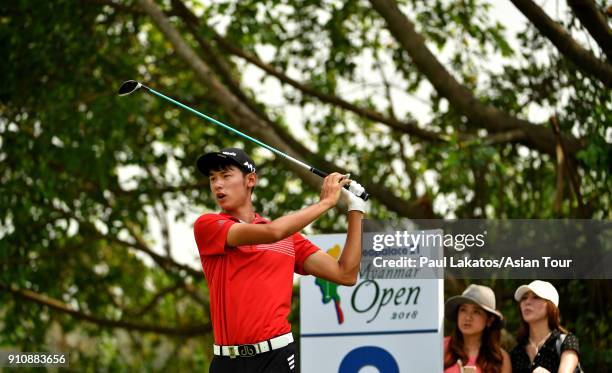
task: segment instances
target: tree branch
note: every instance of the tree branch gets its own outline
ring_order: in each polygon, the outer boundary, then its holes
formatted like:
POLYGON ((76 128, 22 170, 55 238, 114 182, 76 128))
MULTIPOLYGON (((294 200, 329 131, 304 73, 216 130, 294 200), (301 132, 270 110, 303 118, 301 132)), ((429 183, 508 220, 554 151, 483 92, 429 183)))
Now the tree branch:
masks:
POLYGON ((159 301, 161 299, 168 294, 172 293, 180 289, 185 288, 185 284, 181 282, 178 282, 175 284, 167 287, 161 290, 157 293, 154 296, 150 301, 139 310, 125 310, 126 314, 132 317, 136 318, 141 317, 154 308, 159 301))
MULTIPOLYGON (((265 113, 245 94, 238 81, 234 77, 231 65, 226 59, 219 55, 213 46, 203 37, 199 29, 200 23, 196 15, 188 8, 184 4, 181 0, 171 0, 173 10, 184 23, 202 51, 202 57, 219 75, 224 83, 229 89, 235 95, 255 113, 262 118, 266 117, 265 113)), ((210 32, 215 32, 211 28, 210 32)))
POLYGON ((150 249, 142 237, 136 233, 134 227, 130 226, 126 227, 136 242, 132 243, 122 240, 114 236, 104 234, 97 229, 94 224, 79 218, 74 214, 63 210, 51 205, 47 206, 67 217, 75 220, 82 227, 86 229, 99 239, 118 244, 122 246, 129 247, 145 253, 149 256, 164 270, 184 271, 188 274, 199 279, 204 277, 203 272, 195 270, 188 266, 175 262, 172 258, 161 256, 150 249))
POLYGON ((268 126, 272 128, 277 135, 291 148, 300 154, 306 154, 310 153, 308 149, 292 137, 282 126, 270 119, 268 115, 261 109, 256 102, 245 94, 239 82, 235 79, 231 66, 217 51, 207 40, 203 38, 199 29, 199 22, 196 16, 179 0, 171 0, 174 10, 186 25, 199 47, 203 52, 203 57, 207 63, 211 65, 220 76, 224 84, 228 87, 231 92, 268 126))
POLYGON ((64 303, 56 299, 48 297, 30 290, 16 288, 18 287, 0 284, 0 289, 11 293, 16 297, 42 305, 54 310, 71 315, 75 318, 93 323, 103 327, 112 328, 121 328, 129 330, 144 332, 151 332, 166 335, 186 337, 200 336, 210 333, 211 327, 210 323, 175 327, 170 327, 138 323, 122 320, 115 320, 103 318, 73 309, 64 303))
POLYGON ((161 256, 150 249, 142 236, 136 232, 135 227, 127 223, 126 228, 137 243, 134 244, 119 239, 115 237, 111 237, 98 232, 103 237, 117 243, 131 247, 143 252, 150 256, 161 267, 165 269, 175 269, 183 271, 196 278, 203 278, 204 276, 203 272, 199 271, 180 263, 176 262, 170 257, 161 256))
POLYGON ((521 130, 516 129, 505 132, 494 133, 485 137, 471 136, 462 136, 458 139, 464 144, 461 145, 468 146, 477 146, 479 145, 490 146, 502 144, 519 142, 525 139, 525 133, 521 130))
POLYGON ((564 153, 561 146, 561 142, 557 140, 556 147, 556 182, 554 204, 553 210, 556 215, 560 216, 562 209, 562 204, 564 197, 564 190, 565 168, 564 163, 566 162, 564 153))
POLYGON ((209 307, 209 305, 208 300, 204 297, 203 297, 201 293, 197 291, 196 287, 192 284, 188 283, 186 283, 184 288, 186 291, 194 301, 198 302, 201 306, 209 307))
MULTIPOLYGON (((559 125, 555 116, 552 116, 550 119, 554 132, 557 138, 557 162, 558 166, 557 175, 558 180, 556 185, 560 184, 559 177, 563 178, 564 172, 565 171, 570 181, 570 187, 578 203, 579 218, 586 218, 590 216, 590 213, 583 202, 582 195, 580 189, 580 184, 576 175, 572 160, 567 156, 564 144, 560 135, 561 131, 559 125), (563 169, 559 168, 566 167, 563 169)), ((561 184, 561 193, 563 189, 561 184)), ((559 203, 559 212, 560 210, 560 201, 559 203)))
POLYGON ((402 136, 398 133, 398 140, 400 148, 400 158, 403 163, 404 169, 409 178, 409 182, 407 187, 412 197, 417 197, 416 183, 417 185, 417 173, 412 166, 411 162, 408 157, 407 152, 402 136))
MULTIPOLYGON (((234 126, 245 131, 269 144, 274 144, 283 152, 295 157, 300 157, 282 141, 276 133, 271 132, 265 124, 245 105, 222 84, 207 64, 190 48, 157 5, 150 0, 138 0, 139 4, 151 18, 158 28, 171 44, 179 57, 183 59, 194 72, 203 85, 208 88, 213 100, 226 109, 233 121, 234 126)), ((309 184, 318 188, 320 184, 320 179, 301 167, 291 164, 287 165, 309 184)))
MULTIPOLYGON (((201 35, 198 31, 199 22, 196 16, 179 0, 172 0, 174 10, 188 26, 192 35, 200 47, 205 53, 207 59, 216 67, 223 80, 235 94, 257 114, 261 120, 269 126, 293 149, 299 153, 305 155, 307 159, 314 160, 317 167, 329 170, 335 170, 341 173, 347 173, 347 170, 343 169, 312 152, 288 133, 282 127, 272 120, 251 101, 242 91, 238 82, 233 78, 231 70, 227 64, 201 35)), ((403 215, 415 218, 431 218, 435 217, 430 204, 424 204, 422 199, 406 202, 395 196, 388 190, 378 184, 366 183, 361 181, 367 190, 390 209, 403 215)), ((225 43, 230 52, 234 51, 239 55, 250 56, 232 45, 219 35, 215 33, 217 42, 225 43)), ((397 121, 392 114, 388 119, 397 121)), ((437 141, 442 141, 439 136, 437 141)))
POLYGON ((518 142, 524 139, 525 137, 524 133, 520 130, 511 130, 507 132, 494 133, 480 140, 483 144, 488 146, 509 143, 514 142, 518 142))
MULTIPOLYGON (((263 62, 256 56, 251 54, 236 46, 210 28, 204 25, 213 35, 217 45, 229 53, 239 57, 254 65, 283 82, 290 85, 306 94, 319 99, 323 102, 335 105, 336 102, 343 102, 338 106, 370 120, 384 124, 401 132, 433 142, 446 142, 445 137, 434 131, 430 131, 420 128, 415 121, 405 122, 399 121, 394 115, 386 116, 366 108, 362 108, 347 102, 336 96, 322 93, 310 87, 304 83, 297 82, 272 66, 263 62)), ((287 136, 283 129, 274 122, 267 119, 265 114, 248 98, 240 88, 239 84, 232 76, 232 71, 227 62, 220 58, 214 48, 201 35, 198 29, 201 24, 196 15, 180 0, 171 0, 173 8, 172 12, 163 12, 167 15, 175 15, 182 19, 203 52, 203 56, 218 73, 230 90, 262 118, 266 119, 269 125, 274 126, 278 134, 293 148, 298 149, 298 153, 306 154, 298 148, 302 145, 294 140, 291 136, 287 136)), ((119 5, 109 0, 81 0, 88 3, 100 5, 107 5, 123 12, 142 15, 147 13, 139 9, 132 7, 119 5)))
POLYGON ((394 129, 428 141, 440 142, 444 141, 438 133, 420 128, 414 121, 402 122, 392 117, 383 115, 371 109, 360 107, 348 102, 337 96, 329 94, 323 93, 305 84, 294 80, 272 66, 263 62, 257 57, 248 53, 233 45, 221 36, 216 35, 215 39, 221 47, 230 53, 240 57, 261 69, 268 74, 277 78, 282 82, 291 86, 299 90, 303 93, 316 98, 325 103, 339 107, 375 122, 382 123, 394 129))
MULTIPOLYGON (((551 130, 541 125, 536 125, 525 120, 520 119, 492 106, 483 104, 464 86, 459 83, 443 66, 425 44, 425 40, 416 30, 414 25, 400 10, 394 0, 370 0, 374 8, 385 20, 391 33, 401 46, 410 56, 417 67, 428 79, 440 95, 448 99, 455 109, 468 117, 470 125, 487 129, 492 133, 517 129, 522 131, 526 137, 520 142, 531 148, 551 155, 555 155, 555 138, 551 130)), ((570 153, 574 154, 585 146, 575 138, 567 135, 564 141, 570 153)))
POLYGON ((113 189, 112 192, 116 194, 125 195, 129 195, 149 193, 157 193, 161 194, 168 193, 182 193, 194 190, 209 189, 209 181, 207 178, 203 178, 195 183, 186 184, 182 185, 161 185, 157 187, 153 188, 143 189, 125 190, 121 189, 113 189))
MULTIPOLYGON (((170 23, 162 11, 150 0, 138 0, 141 6, 172 45, 175 51, 190 67, 195 73, 197 78, 210 90, 213 101, 225 108, 232 119, 235 126, 268 144, 275 146, 279 150, 299 159, 298 153, 285 142, 280 137, 275 131, 270 131, 270 126, 224 86, 211 69, 187 44, 178 32, 170 23)), ((382 186, 362 182, 368 191, 389 208, 404 216, 417 217, 431 216, 433 212, 423 211, 418 203, 407 203, 394 195, 388 190, 382 186)), ((292 163, 287 163, 288 167, 307 183, 316 189, 320 187, 321 179, 303 168, 292 163)), ((328 169, 343 172, 342 168, 324 160, 320 162, 328 169)))
POLYGON ((511 0, 514 5, 526 16, 539 31, 549 39, 562 54, 572 61, 579 68, 585 73, 596 78, 605 84, 608 88, 612 88, 612 66, 598 59, 590 52, 578 44, 564 28, 552 19, 536 4, 531 0, 511 0))
MULTIPOLYGON (((79 246, 74 244, 68 244, 60 247, 52 251, 50 251, 40 254, 35 257, 14 257, 8 258, 4 261, 0 261, 0 268, 4 266, 15 266, 32 264, 34 262, 43 262, 49 260, 55 260, 54 256, 55 257, 62 256, 66 255, 79 248, 79 246)), ((31 250, 30 253, 34 253, 31 250)))
POLYGON ((612 31, 604 15, 598 8, 594 1, 590 0, 568 0, 568 4, 572 8, 573 12, 580 20, 582 24, 588 31, 602 49, 609 61, 612 61, 612 31))
MULTIPOLYGON (((172 0, 174 8, 172 13, 164 13, 179 15, 188 26, 194 38, 200 47, 205 52, 207 59, 215 69, 223 78, 223 82, 228 85, 231 92, 250 109, 252 115, 259 117, 257 122, 266 127, 272 128, 277 136, 281 139, 285 146, 295 150, 295 153, 302 154, 318 168, 326 170, 335 170, 342 173, 346 173, 346 171, 317 154, 312 152, 291 136, 279 125, 268 119, 266 115, 247 99, 239 88, 239 84, 233 80, 230 68, 222 59, 218 57, 213 48, 201 36, 194 25, 199 24, 196 17, 179 0, 172 0)), ((421 200, 407 202, 397 197, 389 190, 377 184, 370 183, 359 180, 373 196, 389 209, 403 216, 415 218, 435 218, 431 205, 421 200)), ((181 45, 179 56, 189 64, 199 78, 204 74, 207 79, 201 79, 205 85, 211 76, 210 69, 199 70, 197 63, 193 63, 192 57, 198 55, 184 51, 188 47, 174 29, 176 36, 169 40, 176 40, 181 45)), ((253 126, 255 122, 246 120, 230 112, 236 120, 237 127, 244 130, 253 126)), ((318 188, 318 180, 313 181, 312 177, 305 176, 300 168, 296 169, 290 165, 291 169, 310 185, 318 188)), ((172 27, 166 19, 164 28, 159 28, 166 35, 172 27)), ((114 7, 114 3, 107 0, 86 0, 96 3, 103 3, 114 7)), ((137 14, 144 14, 143 10, 131 8, 129 9, 120 9, 137 14)), ((157 9, 158 11, 155 19, 162 19, 164 14, 161 10, 157 9)), ((210 97, 215 101, 224 105, 218 98, 210 97)), ((270 140, 270 144, 276 144, 270 140)))

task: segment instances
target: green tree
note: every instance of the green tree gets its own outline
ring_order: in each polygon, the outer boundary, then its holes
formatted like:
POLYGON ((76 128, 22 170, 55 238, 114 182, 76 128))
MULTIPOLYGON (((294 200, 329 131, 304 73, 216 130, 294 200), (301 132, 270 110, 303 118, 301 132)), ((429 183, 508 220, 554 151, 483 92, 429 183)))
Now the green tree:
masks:
MULTIPOLYGON (((532 1, 512 1, 529 21, 516 36, 518 44, 509 43, 505 26, 491 18, 491 4, 483 1, 313 1, 309 0, 221 1, 203 5, 198 2, 85 0, 80 2, 19 0, 0 4, 0 44, 2 48, 0 98, 0 298, 0 344, 43 351, 62 343, 71 348, 78 367, 124 369, 202 368, 210 358, 211 334, 206 287, 200 271, 175 261, 177 250, 189 250, 172 244, 168 226, 214 207, 206 179, 198 176, 193 165, 199 153, 237 144, 252 153, 261 170, 255 196, 256 209, 272 219, 317 199, 319 179, 163 101, 143 94, 119 99, 115 93, 121 81, 135 78, 321 169, 353 173, 372 195, 374 219, 445 217, 518 218, 580 217, 610 218, 610 125, 612 121, 610 29, 601 1, 569 1, 570 10, 552 19, 532 1), (551 115, 541 124, 528 121, 529 105, 539 105, 551 115), (92 351, 75 345, 70 333, 103 346, 92 351), (410 104, 416 96, 430 113, 424 122, 410 104), (273 100, 262 97, 262 84, 277 84, 273 100)), ((329 213, 314 226, 317 232, 339 231, 347 224, 340 210, 329 213)))

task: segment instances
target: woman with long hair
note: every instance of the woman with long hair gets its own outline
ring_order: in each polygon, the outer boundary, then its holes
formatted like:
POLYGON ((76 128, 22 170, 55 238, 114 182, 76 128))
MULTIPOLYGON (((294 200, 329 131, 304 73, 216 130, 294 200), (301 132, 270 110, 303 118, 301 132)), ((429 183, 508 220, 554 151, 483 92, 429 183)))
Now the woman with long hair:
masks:
POLYGON ((501 330, 503 325, 503 316, 496 308, 495 296, 493 290, 489 287, 472 284, 459 296, 455 296, 448 299, 445 305, 445 318, 456 323, 452 334, 444 339, 444 373, 511 373, 510 357, 507 352, 500 347, 501 330))
POLYGON ((518 345, 511 351, 511 361, 514 373, 568 373, 581 372, 579 361, 579 345, 577 337, 560 326, 559 295, 554 286, 548 282, 536 280, 529 284, 520 286, 515 293, 515 298, 519 303, 521 322, 517 336, 518 345))

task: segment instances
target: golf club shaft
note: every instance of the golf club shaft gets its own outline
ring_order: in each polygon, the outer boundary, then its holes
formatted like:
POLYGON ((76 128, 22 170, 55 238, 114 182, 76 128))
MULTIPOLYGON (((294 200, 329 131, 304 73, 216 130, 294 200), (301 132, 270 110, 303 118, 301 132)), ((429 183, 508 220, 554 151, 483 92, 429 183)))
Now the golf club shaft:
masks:
MULTIPOLYGON (((274 153, 302 167, 319 176, 324 177, 328 176, 328 174, 314 167, 310 166, 305 163, 258 140, 235 129, 225 124, 186 105, 153 89, 141 84, 141 87, 147 91, 180 107, 187 110, 196 115, 228 130, 269 150, 274 153)), ((365 190, 357 196, 365 200, 369 199, 369 194, 365 190)), ((344 189, 350 190, 347 184, 344 189)))

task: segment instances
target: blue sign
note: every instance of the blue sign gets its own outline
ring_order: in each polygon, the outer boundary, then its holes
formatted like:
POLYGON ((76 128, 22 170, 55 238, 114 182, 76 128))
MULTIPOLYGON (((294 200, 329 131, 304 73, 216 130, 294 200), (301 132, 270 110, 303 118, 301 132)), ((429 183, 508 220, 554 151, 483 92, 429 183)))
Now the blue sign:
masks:
POLYGON ((380 347, 372 346, 365 346, 354 349, 347 354, 341 362, 339 370, 339 373, 358 373, 362 367, 371 366, 377 368, 380 373, 399 373, 399 367, 393 356, 386 350, 380 347))

